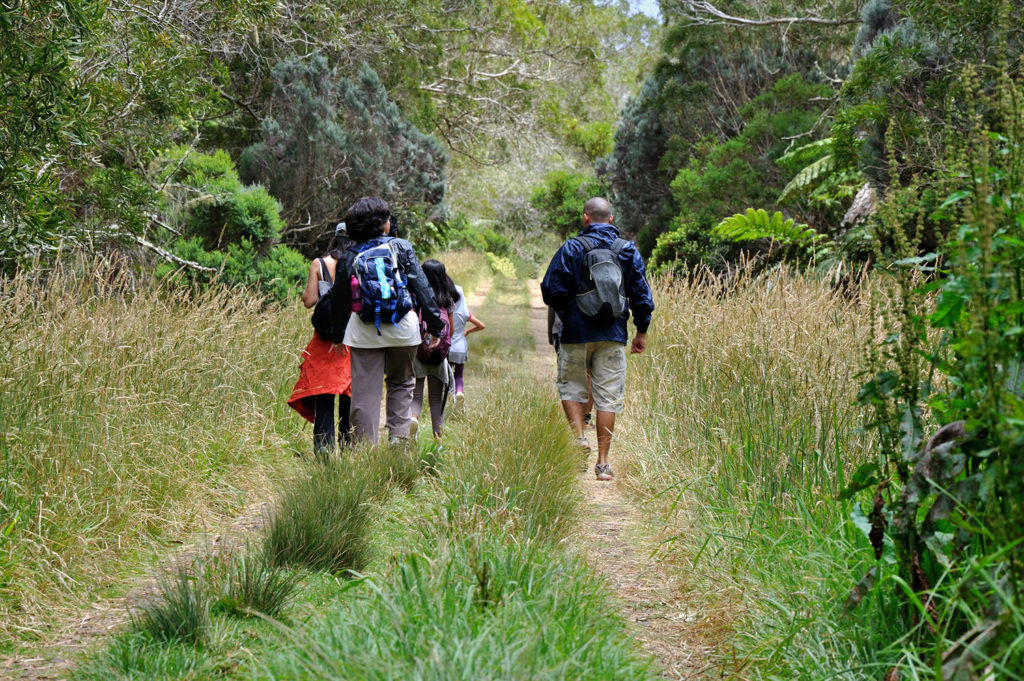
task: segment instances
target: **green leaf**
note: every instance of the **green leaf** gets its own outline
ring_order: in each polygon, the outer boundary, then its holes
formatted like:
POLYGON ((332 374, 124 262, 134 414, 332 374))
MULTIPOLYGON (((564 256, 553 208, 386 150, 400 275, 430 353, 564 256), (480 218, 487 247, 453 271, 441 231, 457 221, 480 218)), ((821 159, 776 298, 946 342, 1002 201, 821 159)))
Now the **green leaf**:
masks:
MULTIPOLYGON (((878 484, 880 471, 877 463, 867 463, 859 466, 846 487, 840 494, 839 498, 845 500, 852 498, 855 494, 863 490, 878 484)), ((870 523, 868 523, 868 530, 870 530, 870 523)))

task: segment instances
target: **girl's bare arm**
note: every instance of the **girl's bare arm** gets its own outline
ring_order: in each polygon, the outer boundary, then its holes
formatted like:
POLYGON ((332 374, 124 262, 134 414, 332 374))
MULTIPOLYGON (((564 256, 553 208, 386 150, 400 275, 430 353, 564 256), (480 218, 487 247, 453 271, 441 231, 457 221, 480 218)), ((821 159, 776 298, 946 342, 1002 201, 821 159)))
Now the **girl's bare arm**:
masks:
POLYGON ((474 316, 471 313, 467 321, 468 323, 473 325, 472 328, 467 328, 465 331, 465 335, 469 336, 468 335, 475 332, 484 330, 486 328, 484 323, 474 316))
POLYGON ((306 308, 310 308, 315 305, 319 297, 318 284, 320 276, 320 265, 319 260, 313 260, 311 264, 305 288, 302 295, 302 302, 306 308))

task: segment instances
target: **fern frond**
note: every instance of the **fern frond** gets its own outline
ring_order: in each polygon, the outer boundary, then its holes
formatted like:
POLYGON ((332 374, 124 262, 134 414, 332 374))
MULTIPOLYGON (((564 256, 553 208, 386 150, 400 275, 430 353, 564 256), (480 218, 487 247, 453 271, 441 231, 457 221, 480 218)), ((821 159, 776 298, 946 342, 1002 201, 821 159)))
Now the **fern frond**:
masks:
POLYGON ((776 163, 783 165, 801 158, 813 155, 817 152, 831 148, 833 141, 832 136, 821 140, 817 140, 793 149, 776 160, 776 163))
POLYGON ((808 193, 814 189, 823 179, 828 177, 836 168, 836 161, 834 156, 829 154, 805 167, 784 187, 778 199, 779 203, 783 203, 795 195, 808 193))
POLYGON ((809 247, 825 237, 808 225, 784 218, 780 211, 770 215, 762 209, 747 208, 746 213, 739 213, 723 220, 714 228, 714 232, 724 239, 735 242, 763 239, 771 239, 782 244, 809 247))

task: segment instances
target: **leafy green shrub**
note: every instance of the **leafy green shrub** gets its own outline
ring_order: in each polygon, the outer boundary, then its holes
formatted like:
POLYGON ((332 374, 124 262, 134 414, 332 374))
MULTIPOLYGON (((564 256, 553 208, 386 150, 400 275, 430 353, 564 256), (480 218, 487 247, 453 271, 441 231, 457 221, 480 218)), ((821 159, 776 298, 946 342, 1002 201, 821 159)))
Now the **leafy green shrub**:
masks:
POLYGON ((607 187, 593 175, 561 170, 557 170, 547 174, 540 186, 534 189, 531 198, 531 203, 542 212, 544 223, 548 229, 555 232, 563 239, 582 228, 582 212, 584 203, 590 198, 607 194, 607 187))
POLYGON ((194 573, 183 566, 178 566, 171 575, 161 574, 158 583, 158 592, 156 598, 142 604, 132 616, 134 628, 156 640, 167 642, 178 641, 201 644, 206 641, 210 624, 210 610, 211 594, 203 568, 194 573))
MULTIPOLYGON (((679 168, 669 187, 679 212, 672 224, 687 226, 687 240, 677 237, 662 244, 663 253, 670 242, 680 242, 693 251, 681 254, 683 260, 693 260, 696 255, 705 263, 713 263, 717 258, 728 254, 716 248, 715 238, 694 238, 702 230, 711 231, 724 217, 752 205, 773 205, 786 182, 787 172, 773 161, 787 149, 783 139, 803 132, 814 124, 819 114, 808 102, 828 94, 829 87, 807 80, 798 73, 778 79, 741 109, 744 125, 737 135, 724 140, 706 139, 692 146, 685 164, 679 168), (696 249, 704 244, 710 249, 703 255, 696 249)), ((642 249, 650 250, 658 233, 656 227, 648 227, 637 236, 642 249)))
POLYGON ((73 222, 73 214, 58 171, 71 155, 69 151, 93 134, 88 98, 81 95, 78 64, 89 41, 87 37, 103 11, 103 4, 94 0, 60 0, 55 2, 11 5, 0 7, 0 73, 4 74, 0 97, 3 124, 0 128, 0 272, 12 273, 24 258, 41 247, 55 245, 73 222))
POLYGON ((278 243, 284 224, 277 201, 260 186, 244 186, 240 181, 233 162, 225 151, 217 150, 210 154, 198 153, 184 147, 175 147, 156 162, 161 168, 157 176, 177 188, 167 191, 166 208, 182 234, 171 243, 170 250, 176 256, 207 269, 183 268, 172 262, 162 262, 155 273, 159 279, 180 271, 187 280, 204 284, 216 281, 229 285, 249 286, 261 290, 275 300, 285 300, 294 295, 305 280, 309 263, 297 252, 278 243))
POLYGON ((332 460, 310 468, 304 476, 290 483, 272 511, 263 549, 274 566, 301 566, 334 573, 349 570, 361 570, 370 560, 369 532, 371 525, 371 511, 369 503, 383 482, 365 474, 351 474, 357 467, 332 460))
MULTIPOLYGON (((680 274, 687 270, 702 264, 717 264, 718 259, 714 254, 719 250, 722 239, 712 231, 705 230, 693 223, 684 223, 658 236, 656 244, 651 254, 650 263, 651 272, 657 274, 673 273, 680 274)), ((674 220, 673 225, 679 222, 674 220)))

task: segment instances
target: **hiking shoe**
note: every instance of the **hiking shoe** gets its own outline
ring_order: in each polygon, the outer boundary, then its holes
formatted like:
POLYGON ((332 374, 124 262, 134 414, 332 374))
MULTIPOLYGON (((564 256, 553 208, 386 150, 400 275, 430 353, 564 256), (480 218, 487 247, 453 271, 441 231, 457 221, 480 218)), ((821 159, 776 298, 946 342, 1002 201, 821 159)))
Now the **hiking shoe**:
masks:
POLYGON ((464 395, 462 391, 458 391, 455 395, 454 402, 456 407, 462 407, 464 400, 464 395))
POLYGON ((575 443, 584 453, 588 453, 592 450, 589 441, 584 436, 580 436, 575 439, 575 443))
POLYGON ((583 415, 583 423, 584 427, 593 427, 593 422, 592 413, 589 412, 583 415))
POLYGON ((595 465, 595 474, 598 481, 608 481, 614 479, 614 474, 609 464, 605 463, 595 465))
POLYGON ((416 417, 411 420, 408 438, 415 440, 418 430, 419 426, 419 421, 416 417))

